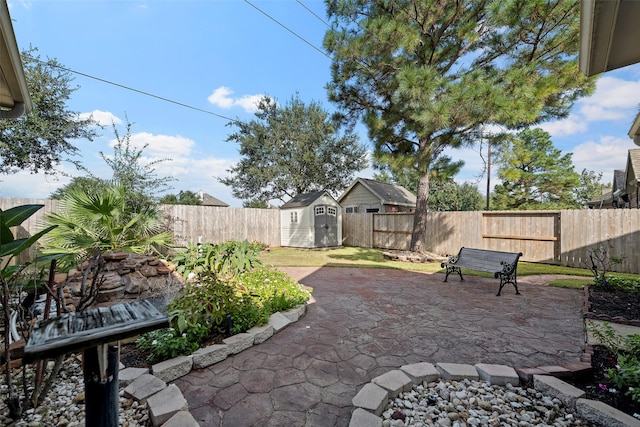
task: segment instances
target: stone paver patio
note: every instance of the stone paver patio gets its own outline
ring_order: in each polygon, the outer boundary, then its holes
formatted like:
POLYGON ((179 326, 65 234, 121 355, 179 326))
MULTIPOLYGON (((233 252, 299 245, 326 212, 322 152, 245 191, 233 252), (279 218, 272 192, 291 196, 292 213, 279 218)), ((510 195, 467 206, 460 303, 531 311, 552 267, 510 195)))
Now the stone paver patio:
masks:
POLYGON ((454 278, 443 284, 444 274, 429 274, 397 270, 323 267, 319 268, 281 268, 292 277, 313 289, 314 303, 310 304, 304 317, 267 340, 208 368, 193 371, 175 382, 188 402, 191 413, 202 426, 348 426, 353 409, 352 399, 360 389, 373 378, 404 365, 421 362, 440 363, 484 363, 508 365, 517 368, 559 364, 579 361, 585 338, 582 314, 583 291, 547 287, 550 277, 532 276, 519 278, 520 296, 515 295, 513 287, 505 287, 502 297, 495 297, 498 280, 468 276, 463 283, 454 278))

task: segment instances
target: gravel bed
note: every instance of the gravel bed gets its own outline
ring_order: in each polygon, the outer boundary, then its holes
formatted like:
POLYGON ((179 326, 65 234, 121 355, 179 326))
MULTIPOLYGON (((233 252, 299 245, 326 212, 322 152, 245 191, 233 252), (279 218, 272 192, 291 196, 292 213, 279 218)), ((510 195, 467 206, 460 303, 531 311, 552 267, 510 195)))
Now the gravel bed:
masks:
POLYGON ((573 410, 565 407, 558 399, 546 396, 534 389, 512 386, 496 386, 484 381, 469 380, 455 381, 441 381, 413 386, 412 390, 402 393, 396 398, 390 400, 382 415, 383 427, 420 426, 458 427, 473 426, 555 426, 559 427, 580 426, 596 426, 577 416, 573 410))
MULTIPOLYGON (((31 427, 49 426, 64 427, 85 427, 84 387, 81 361, 75 357, 71 357, 65 361, 61 370, 43 403, 38 408, 26 410, 20 420, 13 420, 8 417, 8 409, 5 400, 7 393, 6 379, 4 373, 0 373, 0 426, 31 427)), ((146 404, 140 404, 135 400, 125 397, 121 387, 120 394, 119 417, 119 425, 125 427, 141 427, 150 425, 148 412, 146 404)), ((18 391, 22 392, 22 369, 16 369, 13 379, 18 391)), ((32 372, 26 374, 32 376, 32 372)), ((33 385, 33 379, 29 382, 33 385)))

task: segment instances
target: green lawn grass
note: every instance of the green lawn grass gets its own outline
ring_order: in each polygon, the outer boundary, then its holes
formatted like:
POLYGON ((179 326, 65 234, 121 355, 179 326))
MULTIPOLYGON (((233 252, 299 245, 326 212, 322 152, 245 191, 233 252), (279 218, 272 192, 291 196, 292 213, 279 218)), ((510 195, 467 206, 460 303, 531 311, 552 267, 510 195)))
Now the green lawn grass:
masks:
MULTIPOLYGON (((385 260, 382 255, 385 250, 372 248, 342 247, 341 248, 323 249, 272 248, 269 252, 263 252, 260 256, 261 261, 266 265, 280 266, 313 267, 330 266, 384 268, 392 268, 412 271, 431 272, 443 272, 439 262, 425 263, 416 263, 385 260)), ((593 276, 589 270, 552 265, 526 262, 519 262, 518 267, 518 275, 560 274, 578 276, 593 276)), ((464 274, 486 277, 493 277, 489 274, 463 270, 464 274)))

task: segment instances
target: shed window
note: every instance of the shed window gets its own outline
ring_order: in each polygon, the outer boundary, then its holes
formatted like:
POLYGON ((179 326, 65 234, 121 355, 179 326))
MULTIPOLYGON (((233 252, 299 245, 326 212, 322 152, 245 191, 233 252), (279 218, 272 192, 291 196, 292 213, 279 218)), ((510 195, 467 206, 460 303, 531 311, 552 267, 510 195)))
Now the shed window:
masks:
POLYGON ((327 214, 331 216, 336 216, 337 213, 336 208, 332 207, 327 207, 327 214))
POLYGON ((298 217, 297 212, 291 212, 290 215, 291 223, 297 223, 298 221, 298 217))
POLYGON ((358 207, 356 206, 352 207, 346 207, 345 212, 348 213, 357 213, 358 211, 358 207))
POLYGON ((316 207, 315 208, 315 215, 324 215, 325 213, 325 207, 323 206, 318 206, 316 207))
POLYGON ((370 209, 366 209, 366 213, 377 213, 379 212, 379 208, 368 208, 370 209))

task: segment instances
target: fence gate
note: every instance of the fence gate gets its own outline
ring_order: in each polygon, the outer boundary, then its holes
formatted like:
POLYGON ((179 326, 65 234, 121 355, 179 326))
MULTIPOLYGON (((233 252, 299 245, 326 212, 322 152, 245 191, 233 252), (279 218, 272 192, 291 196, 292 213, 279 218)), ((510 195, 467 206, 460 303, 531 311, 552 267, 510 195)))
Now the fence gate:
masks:
POLYGON ((518 212, 511 211, 507 212, 482 212, 482 248, 487 249, 511 252, 523 252, 522 260, 536 262, 559 264, 561 259, 560 211, 526 211, 518 212))

